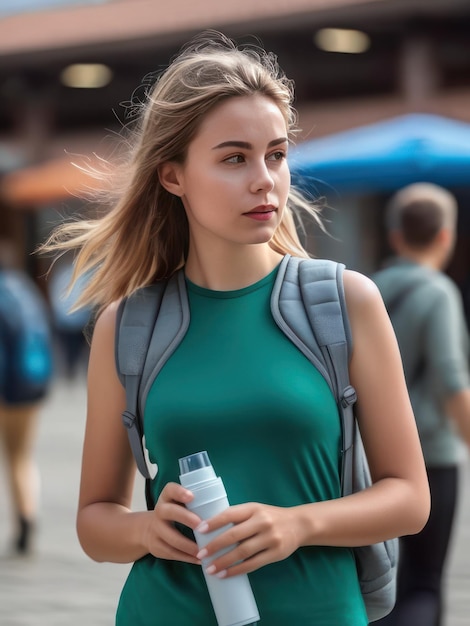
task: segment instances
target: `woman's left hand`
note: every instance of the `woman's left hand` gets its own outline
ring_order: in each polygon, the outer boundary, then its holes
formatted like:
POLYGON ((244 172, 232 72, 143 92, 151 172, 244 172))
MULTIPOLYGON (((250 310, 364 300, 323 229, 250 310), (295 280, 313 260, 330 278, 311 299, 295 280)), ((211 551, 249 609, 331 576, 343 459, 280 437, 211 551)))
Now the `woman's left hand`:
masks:
POLYGON ((206 569, 207 573, 216 575, 220 578, 230 577, 251 572, 267 564, 283 560, 292 554, 299 547, 298 526, 293 508, 284 508, 256 503, 245 504, 232 506, 209 520, 202 522, 196 530, 204 534, 215 531, 229 524, 234 524, 230 528, 214 538, 198 553, 197 557, 205 561, 209 560, 210 564, 206 569), (233 545, 232 549, 211 561, 216 553, 224 550, 233 545))

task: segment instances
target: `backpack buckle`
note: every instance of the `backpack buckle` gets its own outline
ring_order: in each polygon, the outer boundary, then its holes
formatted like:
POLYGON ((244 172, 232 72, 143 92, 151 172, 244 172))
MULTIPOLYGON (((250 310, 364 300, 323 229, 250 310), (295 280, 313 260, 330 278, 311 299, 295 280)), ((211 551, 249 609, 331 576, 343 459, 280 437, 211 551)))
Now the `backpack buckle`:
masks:
POLYGON ((130 411, 126 410, 122 413, 122 420, 125 427, 130 430, 131 429, 135 426, 136 421, 136 417, 130 411))
POLYGON ((357 400, 357 394, 355 389, 352 385, 348 385, 343 391, 341 399, 341 405, 345 408, 354 404, 357 400))

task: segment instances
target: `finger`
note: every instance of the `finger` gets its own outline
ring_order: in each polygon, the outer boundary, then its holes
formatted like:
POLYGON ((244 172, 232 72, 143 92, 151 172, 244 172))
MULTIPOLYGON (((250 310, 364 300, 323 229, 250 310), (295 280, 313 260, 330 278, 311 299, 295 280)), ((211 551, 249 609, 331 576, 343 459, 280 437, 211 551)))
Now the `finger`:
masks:
POLYGON ((267 550, 268 546, 258 534, 256 536, 246 540, 241 543, 234 546, 231 550, 222 552, 222 554, 215 554, 213 559, 209 556, 206 557, 203 550, 197 553, 197 557, 203 559, 203 565, 207 564, 206 571, 213 574, 225 570, 250 559, 256 555, 267 550))
POLYGON ((161 500, 167 502, 171 501, 186 504, 192 501, 194 497, 193 493, 179 484, 174 482, 170 482, 165 485, 161 492, 157 502, 161 500))
MULTIPOLYGON (((245 541, 256 534, 257 534, 257 529, 256 522, 251 519, 235 526, 230 526, 225 530, 211 539, 206 545, 204 549, 204 554, 203 558, 214 556, 221 551, 227 550, 235 545, 245 541)), ((204 529, 204 522, 194 530, 199 531, 201 525, 204 529)))
POLYGON ((184 549, 180 549, 177 547, 164 541, 160 538, 157 544, 150 550, 151 554, 157 558, 160 558, 168 560, 176 560, 197 565, 201 565, 200 560, 193 554, 189 553, 184 549))
POLYGON ((233 565, 219 569, 215 566, 215 562, 206 568, 207 573, 221 579, 228 578, 244 574, 248 574, 276 560, 270 557, 270 551, 264 550, 241 562, 234 563, 233 565), (214 570, 213 564, 216 568, 214 570))
POLYGON ((192 492, 178 484, 170 482, 165 485, 161 492, 155 505, 154 510, 158 516, 165 520, 173 522, 179 522, 193 529, 201 523, 201 519, 195 514, 184 506, 193 500, 194 496, 192 492))
POLYGON ((196 542, 187 537, 172 526, 166 524, 159 533, 157 541, 161 541, 177 551, 182 552, 200 562, 200 559, 197 558, 198 548, 196 542))
POLYGON ((193 512, 178 504, 173 502, 167 503, 157 503, 153 513, 160 519, 167 522, 176 523, 176 522, 184 525, 194 530, 201 524, 201 519, 193 512))
POLYGON ((229 507, 222 512, 209 519, 204 521, 201 525, 200 533, 211 532, 231 524, 239 524, 242 522, 247 520, 252 514, 252 509, 251 505, 244 504, 242 505, 235 505, 229 507))

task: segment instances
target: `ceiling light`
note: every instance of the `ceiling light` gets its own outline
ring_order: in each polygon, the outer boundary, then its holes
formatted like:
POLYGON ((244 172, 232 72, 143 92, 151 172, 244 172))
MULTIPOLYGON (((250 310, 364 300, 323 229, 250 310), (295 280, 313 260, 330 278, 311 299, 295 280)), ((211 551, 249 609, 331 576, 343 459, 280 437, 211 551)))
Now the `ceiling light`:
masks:
POLYGON ((63 70, 60 75, 61 81, 65 86, 72 88, 101 88, 107 85, 111 82, 113 75, 112 70, 107 66, 103 64, 93 64, 88 63, 84 64, 74 64, 70 65, 63 70))
POLYGON ((316 32, 314 36, 314 41, 319 49, 329 52, 357 54, 363 53, 370 48, 370 39, 368 35, 361 31, 348 29, 328 28, 324 28, 316 32))

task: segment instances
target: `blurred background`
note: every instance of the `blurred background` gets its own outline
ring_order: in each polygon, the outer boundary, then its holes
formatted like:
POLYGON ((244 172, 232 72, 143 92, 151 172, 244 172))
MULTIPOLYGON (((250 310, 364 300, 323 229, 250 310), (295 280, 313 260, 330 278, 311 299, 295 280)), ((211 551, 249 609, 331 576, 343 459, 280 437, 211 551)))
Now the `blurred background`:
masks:
POLYGON ((84 158, 111 158, 113 133, 125 124, 131 98, 139 98, 139 86, 144 78, 165 67, 183 43, 195 33, 209 27, 219 29, 240 41, 257 39, 278 55, 281 66, 296 83, 296 105, 300 114, 299 154, 292 157, 294 177, 298 173, 313 196, 323 196, 335 210, 327 214, 333 238, 310 233, 312 250, 320 256, 329 256, 367 273, 373 271, 387 253, 382 224, 383 207, 392 190, 412 180, 431 180, 452 188, 460 203, 459 244, 449 271, 463 290, 467 287, 470 247, 470 140, 470 0, 257 0, 239 0, 233 4, 212 0, 163 2, 156 0, 2 0, 0 7, 0 234, 12 234, 30 272, 41 277, 46 260, 29 254, 60 218, 87 207, 77 197, 77 190, 91 183, 70 163, 84 158))

